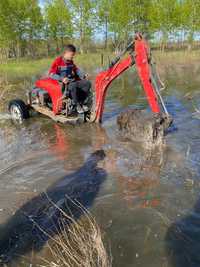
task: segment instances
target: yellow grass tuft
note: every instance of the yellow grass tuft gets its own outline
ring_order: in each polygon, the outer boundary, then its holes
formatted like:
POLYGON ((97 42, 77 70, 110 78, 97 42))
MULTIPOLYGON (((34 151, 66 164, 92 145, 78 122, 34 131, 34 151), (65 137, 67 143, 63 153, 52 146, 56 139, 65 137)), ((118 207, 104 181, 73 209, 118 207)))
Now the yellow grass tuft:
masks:
MULTIPOLYGON (((111 267, 112 265, 111 255, 107 253, 107 252, 102 239, 102 234, 100 229, 97 223, 94 218, 81 204, 74 201, 70 200, 76 207, 81 210, 82 216, 77 220, 72 216, 74 215, 69 215, 54 203, 52 203, 61 213, 62 217, 59 221, 59 233, 54 237, 49 236, 50 241, 47 244, 47 248, 52 256, 53 260, 49 261, 43 258, 46 267, 107 267, 111 267), (66 220, 69 223, 66 226, 66 220)), ((39 229, 41 230, 45 233, 44 229, 39 229)), ((49 235, 48 233, 45 234, 49 235)))

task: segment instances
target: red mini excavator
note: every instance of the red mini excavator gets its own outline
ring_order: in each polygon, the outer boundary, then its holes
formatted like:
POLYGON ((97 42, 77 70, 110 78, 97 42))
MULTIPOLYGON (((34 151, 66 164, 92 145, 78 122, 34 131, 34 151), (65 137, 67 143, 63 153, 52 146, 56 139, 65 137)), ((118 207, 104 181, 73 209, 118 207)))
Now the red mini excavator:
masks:
POLYGON ((59 83, 59 82, 48 77, 43 79, 37 80, 34 87, 28 92, 27 103, 19 99, 12 100, 9 104, 9 109, 12 119, 17 120, 21 122, 30 116, 30 110, 33 109, 49 117, 58 122, 66 123, 67 122, 74 122, 81 118, 80 117, 84 118, 84 121, 95 122, 101 122, 104 109, 104 104, 107 90, 112 81, 129 68, 135 65, 147 98, 150 107, 153 113, 157 113, 164 112, 167 117, 169 115, 161 95, 160 92, 160 82, 151 62, 150 50, 148 44, 141 34, 137 33, 134 38, 134 39, 120 55, 115 59, 111 63, 107 70, 100 72, 96 77, 94 87, 94 94, 91 92, 90 96, 85 97, 80 95, 79 104, 87 108, 83 110, 82 115, 75 117, 68 116, 72 107, 72 101, 70 96, 67 92, 67 88, 63 89, 63 85, 59 83), (123 57, 127 53, 129 53, 127 57, 123 57))

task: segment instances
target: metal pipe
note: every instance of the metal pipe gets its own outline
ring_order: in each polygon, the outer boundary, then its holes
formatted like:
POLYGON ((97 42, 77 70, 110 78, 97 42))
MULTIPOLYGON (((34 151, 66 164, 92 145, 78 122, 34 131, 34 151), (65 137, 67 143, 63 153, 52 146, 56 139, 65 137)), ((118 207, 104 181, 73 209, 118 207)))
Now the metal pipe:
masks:
POLYGON ((160 91, 159 87, 158 86, 156 81, 155 80, 153 75, 151 73, 151 79, 153 83, 157 94, 159 98, 164 111, 168 117, 169 115, 169 113, 167 109, 161 94, 160 91))

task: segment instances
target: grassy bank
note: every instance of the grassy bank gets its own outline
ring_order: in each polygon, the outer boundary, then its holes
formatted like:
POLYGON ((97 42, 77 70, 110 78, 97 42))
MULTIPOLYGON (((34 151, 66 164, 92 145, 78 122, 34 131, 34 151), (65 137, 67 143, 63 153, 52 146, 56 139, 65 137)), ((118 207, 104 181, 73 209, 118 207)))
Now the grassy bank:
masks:
MULTIPOLYGON (((24 98, 24 92, 29 88, 31 88, 35 80, 41 76, 44 76, 47 72, 49 68, 55 57, 50 58, 46 58, 34 60, 29 59, 11 60, 5 63, 0 64, 0 110, 4 110, 6 103, 11 99, 18 97, 24 98)), ((85 55, 77 55, 75 62, 79 65, 87 72, 91 74, 91 78, 94 78, 92 76, 101 65, 102 67, 102 58, 101 54, 87 54, 85 55)), ((107 56, 104 56, 104 64, 108 64, 107 56)))
MULTIPOLYGON (((27 59, 15 60, 11 60, 6 63, 0 64, 0 82, 8 81, 9 82, 14 80, 29 79, 34 78, 39 75, 44 75, 49 68, 54 58, 44 58, 42 59, 33 60, 27 59)), ((173 67, 178 69, 182 66, 189 66, 193 65, 197 67, 199 66, 200 58, 200 51, 190 51, 192 52, 184 51, 177 51, 167 52, 163 53, 158 51, 154 51, 153 55, 157 63, 158 67, 161 71, 167 67, 173 66, 173 67)), ((105 54, 103 58, 101 54, 96 54, 92 53, 94 54, 77 55, 75 62, 82 67, 86 72, 93 73, 100 68, 102 68, 102 63, 104 66, 108 66, 109 58, 111 59, 115 56, 111 54, 110 56, 105 54)))
MULTIPOLYGON (((11 81, 19 79, 28 78, 39 75, 42 75, 46 73, 54 59, 54 57, 50 58, 46 58, 34 60, 29 59, 11 60, 7 62, 0 65, 0 81, 11 81)), ((87 71, 98 68, 102 65, 102 58, 101 54, 87 54, 85 55, 77 55, 76 60, 75 60, 78 65, 80 64, 87 71)), ((104 56, 104 63, 107 63, 107 57, 104 56)))
POLYGON ((15 79, 26 78, 36 75, 45 71, 48 67, 51 61, 50 57, 46 59, 32 60, 15 60, 9 61, 6 63, 0 65, 0 73, 1 80, 5 80, 6 79, 8 81, 15 79))
POLYGON ((199 66, 200 58, 200 50, 192 51, 184 50, 186 51, 174 51, 166 52, 154 51, 153 54, 155 59, 158 64, 166 66, 171 64, 176 65, 179 67, 181 65, 198 64, 199 66))
MULTIPOLYGON (((15 60, 11 60, 7 62, 0 65, 0 87, 18 82, 32 82, 38 77, 46 74, 54 58, 46 58, 34 60, 27 59, 15 60)), ((182 75, 181 73, 186 69, 190 68, 196 71, 199 69, 200 51, 178 51, 164 52, 154 51, 153 56, 157 64, 158 69, 161 75, 165 78, 165 74, 171 72, 177 72, 182 75)), ((103 59, 101 54, 96 54, 77 55, 75 62, 85 70, 94 76, 103 67, 107 67, 110 59, 114 59, 115 55, 104 54, 103 59)))

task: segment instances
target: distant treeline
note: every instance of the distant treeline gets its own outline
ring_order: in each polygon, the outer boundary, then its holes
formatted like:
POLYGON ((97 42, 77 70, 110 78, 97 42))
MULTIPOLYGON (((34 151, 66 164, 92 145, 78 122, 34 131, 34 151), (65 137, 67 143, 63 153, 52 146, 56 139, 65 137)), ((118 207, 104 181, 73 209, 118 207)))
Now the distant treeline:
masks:
POLYGON ((200 0, 45 0, 41 1, 37 0, 0 0, 0 59, 27 57, 27 56, 34 57, 58 53, 61 51, 65 43, 74 41, 79 47, 81 52, 85 52, 95 50, 100 48, 109 49, 118 49, 124 46, 133 35, 135 31, 145 32, 148 38, 154 40, 154 46, 164 50, 168 43, 178 43, 172 47, 184 47, 192 50, 194 42, 200 35, 200 0))

